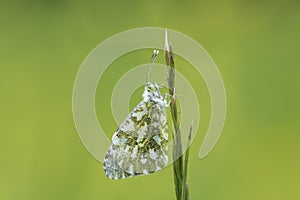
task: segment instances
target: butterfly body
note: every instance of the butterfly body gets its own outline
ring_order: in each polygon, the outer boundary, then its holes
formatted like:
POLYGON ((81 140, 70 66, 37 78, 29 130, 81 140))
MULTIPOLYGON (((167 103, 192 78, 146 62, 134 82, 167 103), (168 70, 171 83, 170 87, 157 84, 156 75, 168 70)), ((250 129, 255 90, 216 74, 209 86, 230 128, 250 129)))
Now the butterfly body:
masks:
POLYGON ((168 104, 164 96, 162 96, 159 90, 159 86, 155 83, 149 83, 146 84, 143 95, 143 99, 127 117, 114 134, 112 138, 112 142, 110 148, 109 148, 104 160, 104 170, 107 176, 112 179, 120 179, 134 176, 150 174, 159 170, 166 166, 168 162, 167 150, 168 134, 166 111, 168 104))

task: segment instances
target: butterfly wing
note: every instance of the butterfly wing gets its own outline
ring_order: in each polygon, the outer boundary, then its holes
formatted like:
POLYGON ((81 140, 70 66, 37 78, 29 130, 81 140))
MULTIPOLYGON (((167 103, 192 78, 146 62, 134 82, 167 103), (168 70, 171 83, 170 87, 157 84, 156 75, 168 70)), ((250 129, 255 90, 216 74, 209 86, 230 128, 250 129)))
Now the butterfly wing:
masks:
POLYGON ((104 170, 107 176, 112 179, 119 179, 133 176, 150 174, 163 168, 168 163, 167 148, 168 134, 166 114, 165 105, 159 103, 148 101, 143 101, 136 106, 112 137, 112 143, 104 159, 104 170))

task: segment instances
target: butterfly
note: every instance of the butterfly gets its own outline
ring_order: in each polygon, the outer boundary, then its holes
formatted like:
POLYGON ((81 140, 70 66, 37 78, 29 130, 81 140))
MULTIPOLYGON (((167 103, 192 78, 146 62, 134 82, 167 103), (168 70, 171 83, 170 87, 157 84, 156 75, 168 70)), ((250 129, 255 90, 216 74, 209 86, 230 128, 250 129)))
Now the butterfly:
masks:
POLYGON ((108 178, 113 179, 121 179, 129 177, 147 175, 158 171, 166 166, 168 162, 168 150, 167 146, 168 138, 168 130, 166 109, 169 105, 165 97, 167 96, 161 94, 159 88, 160 88, 156 83, 152 83, 148 81, 149 74, 152 63, 154 62, 158 54, 158 50, 154 50, 148 71, 146 83, 142 97, 144 98, 130 113, 114 134, 112 138, 112 142, 105 156, 103 165, 104 171, 108 178))

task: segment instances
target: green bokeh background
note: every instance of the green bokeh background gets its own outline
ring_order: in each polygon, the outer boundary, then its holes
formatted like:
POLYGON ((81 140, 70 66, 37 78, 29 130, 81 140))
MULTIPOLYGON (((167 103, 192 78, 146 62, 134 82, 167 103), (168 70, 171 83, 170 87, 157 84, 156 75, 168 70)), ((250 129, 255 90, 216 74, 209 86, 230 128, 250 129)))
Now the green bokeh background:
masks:
MULTIPOLYGON (((0 199, 18 200, 35 199, 154 199, 175 199, 171 166, 150 176, 133 178, 127 180, 113 181, 106 178, 102 169, 102 164, 98 162, 86 151, 76 132, 72 116, 72 92, 74 79, 81 63, 90 51, 99 43, 112 35, 131 28, 150 26, 167 27, 187 34, 200 43, 210 54, 218 66, 225 82, 228 104, 227 117, 223 133, 217 145, 211 154, 203 160, 198 160, 198 153, 204 134, 200 132, 191 149, 189 171, 190 196, 192 200, 199 199, 226 199, 230 200, 277 199, 300 199, 300 113, 300 78, 300 38, 300 1, 239 1, 235 0, 206 2, 202 1, 73 1, 69 0, 55 1, 46 0, 38 1, 13 1, 0 1, 0 120, 0 199)), ((116 61, 115 66, 132 66, 146 62, 144 53, 128 55, 124 62, 116 61)), ((108 96, 96 94, 98 116, 101 118, 102 110, 109 111, 108 96)), ((199 86, 203 94, 204 120, 204 125, 208 123, 209 111, 209 99, 205 86, 199 86)), ((109 138, 117 125, 108 116, 105 129, 109 138)), ((115 80, 107 78, 102 80, 108 94, 115 80)), ((118 67, 112 67, 106 74, 108 78, 112 74, 122 74, 118 67)), ((188 69, 184 70, 193 80, 193 73, 188 69)), ((177 61, 178 69, 182 65, 177 61)))

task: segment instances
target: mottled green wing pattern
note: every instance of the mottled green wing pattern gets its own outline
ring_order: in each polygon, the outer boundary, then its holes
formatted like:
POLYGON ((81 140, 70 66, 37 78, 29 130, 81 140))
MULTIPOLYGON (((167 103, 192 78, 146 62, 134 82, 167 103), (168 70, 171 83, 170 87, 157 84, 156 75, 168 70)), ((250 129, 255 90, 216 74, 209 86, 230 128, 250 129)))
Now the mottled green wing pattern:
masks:
POLYGON ((166 113, 165 105, 163 103, 148 101, 143 101, 136 106, 112 137, 112 143, 104 159, 104 170, 107 176, 112 179, 120 179, 133 176, 142 175, 146 175, 157 171, 163 168, 168 163, 167 148, 168 135, 166 113))

